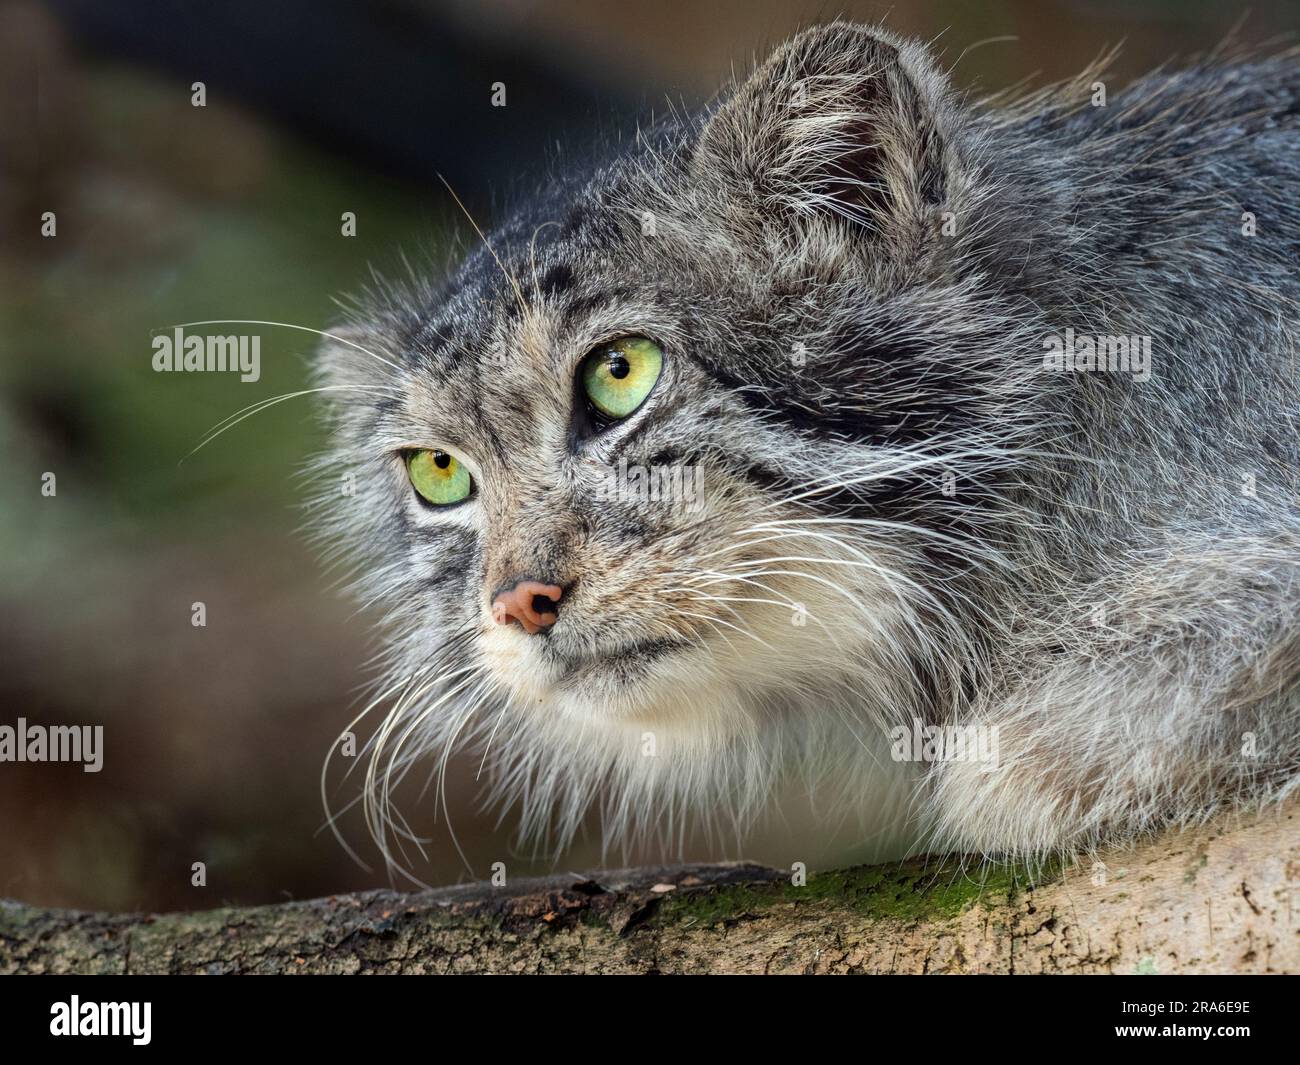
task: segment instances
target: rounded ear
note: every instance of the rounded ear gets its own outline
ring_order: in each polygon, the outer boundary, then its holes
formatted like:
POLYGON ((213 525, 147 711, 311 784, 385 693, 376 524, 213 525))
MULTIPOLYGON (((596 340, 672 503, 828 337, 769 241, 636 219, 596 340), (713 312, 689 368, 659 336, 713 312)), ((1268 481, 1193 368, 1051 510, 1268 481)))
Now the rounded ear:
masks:
POLYGON ((860 25, 836 23, 803 31, 772 54, 705 123, 692 163, 699 180, 721 182, 724 194, 755 211, 807 217, 834 215, 886 237, 900 225, 912 231, 917 223, 937 213, 950 196, 956 161, 949 139, 958 117, 945 77, 921 46, 860 25))

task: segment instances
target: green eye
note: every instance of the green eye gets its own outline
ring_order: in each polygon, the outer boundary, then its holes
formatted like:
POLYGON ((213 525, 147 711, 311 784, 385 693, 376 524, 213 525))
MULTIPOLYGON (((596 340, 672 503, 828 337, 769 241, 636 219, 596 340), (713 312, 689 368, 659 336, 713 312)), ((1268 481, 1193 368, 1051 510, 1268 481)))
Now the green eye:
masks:
POLYGON ((618 420, 629 416, 643 403, 659 378, 663 362, 663 353, 653 341, 643 337, 629 337, 600 346, 585 358, 580 368, 580 380, 585 395, 600 413, 618 420))
POLYGON ((445 452, 435 450, 420 450, 409 453, 406 460, 409 476, 412 484, 421 497, 431 504, 441 506, 457 503, 467 498, 472 491, 472 480, 464 465, 445 452))

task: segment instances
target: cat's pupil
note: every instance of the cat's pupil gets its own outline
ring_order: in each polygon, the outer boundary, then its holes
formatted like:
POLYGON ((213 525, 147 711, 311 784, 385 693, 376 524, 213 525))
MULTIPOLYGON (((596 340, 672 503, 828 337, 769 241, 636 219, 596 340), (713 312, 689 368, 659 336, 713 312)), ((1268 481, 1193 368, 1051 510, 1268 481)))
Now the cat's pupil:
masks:
POLYGON ((440 469, 447 469, 451 460, 448 454, 440 452, 435 452, 433 462, 440 469))
POLYGON ((623 355, 614 353, 610 357, 608 366, 611 376, 618 380, 625 379, 630 372, 631 367, 628 361, 623 355))

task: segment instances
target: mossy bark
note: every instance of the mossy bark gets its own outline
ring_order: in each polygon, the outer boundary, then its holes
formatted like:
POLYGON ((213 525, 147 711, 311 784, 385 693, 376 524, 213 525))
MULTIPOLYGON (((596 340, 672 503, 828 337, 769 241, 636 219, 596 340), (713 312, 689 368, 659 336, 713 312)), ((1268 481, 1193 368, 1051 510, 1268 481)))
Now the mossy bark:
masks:
POLYGON ((817 875, 795 887, 789 873, 746 864, 649 869, 527 881, 501 888, 473 885, 414 894, 379 891, 270 906, 160 915, 115 915, 39 909, 12 902, 0 903, 0 973, 645 973, 712 972, 757 973, 1300 972, 1300 805, 1293 803, 1256 818, 1220 822, 1063 867, 1034 871, 936 859, 817 875))

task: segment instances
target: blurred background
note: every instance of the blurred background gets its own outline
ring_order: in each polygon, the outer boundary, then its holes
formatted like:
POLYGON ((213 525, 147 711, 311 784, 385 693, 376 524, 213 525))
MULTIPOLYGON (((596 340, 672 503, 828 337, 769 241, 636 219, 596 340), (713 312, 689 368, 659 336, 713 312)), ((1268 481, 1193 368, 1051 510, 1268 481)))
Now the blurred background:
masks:
MULTIPOLYGON (((323 827, 317 780, 324 755, 358 708, 371 641, 369 620, 343 599, 297 533, 303 485, 295 473, 320 442, 309 400, 293 399, 258 413, 186 459, 210 427, 252 403, 304 387, 308 334, 263 327, 261 379, 152 372, 152 333, 207 319, 263 319, 323 329, 336 311, 331 301, 408 256, 442 267, 466 241, 468 228, 437 176, 442 174, 484 224, 541 173, 671 103, 695 106, 796 28, 843 14, 932 40, 959 85, 980 91, 1067 77, 1112 43, 1126 42, 1116 70, 1122 78, 1220 42, 1242 14, 1212 0, 805 2, 801 0, 667 0, 627 5, 601 0, 214 0, 201 4, 152 0, 0 0, 0 722, 104 725, 105 767, 0 763, 0 894, 32 903, 115 910, 176 909, 270 902, 388 884, 384 873, 360 868, 323 827), (190 887, 191 862, 207 862, 208 887, 190 887), (490 107, 492 83, 507 84, 507 107, 490 107), (41 237, 41 214, 56 212, 57 237, 41 237), (205 82, 207 107, 191 106, 191 84, 205 82), (207 627, 191 625, 193 602, 206 603, 207 627), (356 236, 341 235, 342 212, 356 212, 356 236), (41 495, 44 472, 57 474, 57 496, 41 495)), ((448 799, 468 870, 429 801, 410 794, 399 803, 414 829, 429 836, 429 860, 413 870, 431 885, 488 876, 491 861, 508 860, 513 875, 550 870, 513 853, 508 826, 477 812, 472 764, 456 769, 448 799)), ((1238 36, 1255 43, 1285 38, 1300 26, 1296 3, 1254 0, 1238 36)), ((593 841, 561 857, 561 869, 589 868, 600 859, 593 841)), ((344 817, 340 828, 362 855, 373 857, 360 819, 344 817)))

